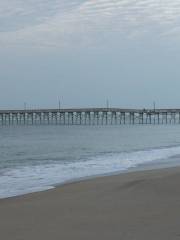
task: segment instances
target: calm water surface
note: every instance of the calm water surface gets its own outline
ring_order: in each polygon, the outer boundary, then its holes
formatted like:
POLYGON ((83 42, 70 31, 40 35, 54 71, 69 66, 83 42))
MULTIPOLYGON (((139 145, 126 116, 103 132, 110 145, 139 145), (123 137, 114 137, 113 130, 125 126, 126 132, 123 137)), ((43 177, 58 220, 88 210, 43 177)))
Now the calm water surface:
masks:
POLYGON ((180 164, 180 125, 146 125, 124 126, 34 126, 0 127, 0 198, 18 195, 31 192, 39 191, 51 188, 58 184, 84 177, 90 177, 96 175, 125 171, 143 164, 149 164, 167 166, 180 164))

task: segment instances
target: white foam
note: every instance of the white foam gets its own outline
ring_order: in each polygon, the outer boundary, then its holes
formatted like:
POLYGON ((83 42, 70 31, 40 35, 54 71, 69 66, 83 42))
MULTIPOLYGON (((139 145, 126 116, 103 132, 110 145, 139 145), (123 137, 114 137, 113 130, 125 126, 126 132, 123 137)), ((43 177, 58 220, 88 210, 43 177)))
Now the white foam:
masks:
POLYGON ((52 164, 48 164, 36 166, 28 166, 9 170, 0 175, 0 198, 8 197, 25 194, 27 193, 41 191, 53 188, 57 184, 63 183, 85 177, 89 177, 94 175, 98 175, 111 173, 119 171, 123 171, 136 166, 140 164, 152 162, 163 159, 166 159, 176 155, 180 154, 180 146, 176 147, 173 147, 141 151, 116 153, 99 155, 88 159, 74 162, 61 162, 52 164))

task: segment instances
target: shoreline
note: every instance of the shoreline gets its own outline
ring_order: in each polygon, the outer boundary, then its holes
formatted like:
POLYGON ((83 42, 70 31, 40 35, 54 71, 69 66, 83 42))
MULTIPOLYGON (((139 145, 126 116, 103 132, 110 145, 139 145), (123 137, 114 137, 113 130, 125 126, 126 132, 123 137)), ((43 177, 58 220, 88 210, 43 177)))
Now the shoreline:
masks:
POLYGON ((8 198, 0 199, 0 229, 2 240, 21 239, 36 239, 40 240, 53 239, 99 239, 136 239, 140 240, 149 239, 164 239, 179 239, 180 235, 179 226, 180 213, 179 209, 180 205, 180 192, 179 188, 180 176, 180 166, 160 169, 140 171, 124 173, 118 175, 104 176, 65 184, 50 190, 12 197, 8 198))
MULTIPOLYGON (((173 168, 180 167, 180 162, 176 161, 171 163, 169 158, 167 162, 165 161, 164 163, 164 159, 157 162, 156 163, 152 161, 153 162, 142 163, 124 170, 119 170, 102 174, 98 174, 85 177, 82 177, 76 178, 59 183, 45 186, 42 187, 42 189, 36 191, 32 191, 19 194, 6 197, 0 197, 0 201, 4 199, 8 199, 22 197, 27 195, 34 194, 38 193, 45 192, 56 189, 56 188, 63 187, 70 184, 82 182, 87 181, 95 180, 101 178, 114 176, 131 173, 135 173, 147 171, 163 169, 169 169, 173 168)), ((178 156, 178 160, 179 158, 180 156, 178 156)))

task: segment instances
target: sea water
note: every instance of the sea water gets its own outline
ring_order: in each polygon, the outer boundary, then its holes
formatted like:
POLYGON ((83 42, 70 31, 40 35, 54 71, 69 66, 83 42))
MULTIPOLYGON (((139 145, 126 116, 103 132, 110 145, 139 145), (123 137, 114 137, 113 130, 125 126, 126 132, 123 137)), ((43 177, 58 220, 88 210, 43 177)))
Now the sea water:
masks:
POLYGON ((82 178, 111 174, 127 171, 133 168, 136 169, 141 166, 150 166, 154 168, 180 165, 180 125, 131 125, 109 126, 50 126, 9 126, 0 127, 0 198, 9 197, 53 188, 57 185, 82 178))

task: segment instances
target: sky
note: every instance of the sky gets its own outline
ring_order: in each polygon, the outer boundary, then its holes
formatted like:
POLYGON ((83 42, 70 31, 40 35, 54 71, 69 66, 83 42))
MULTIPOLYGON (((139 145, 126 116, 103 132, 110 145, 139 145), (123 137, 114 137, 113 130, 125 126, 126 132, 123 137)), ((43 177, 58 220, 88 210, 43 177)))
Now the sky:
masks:
POLYGON ((108 98, 110 107, 133 108, 152 108, 155 100, 157 108, 180 108, 180 0, 25 0, 0 0, 0 109, 23 109, 26 103, 26 108, 57 108, 60 100, 62 108, 77 107, 105 107, 108 98))

